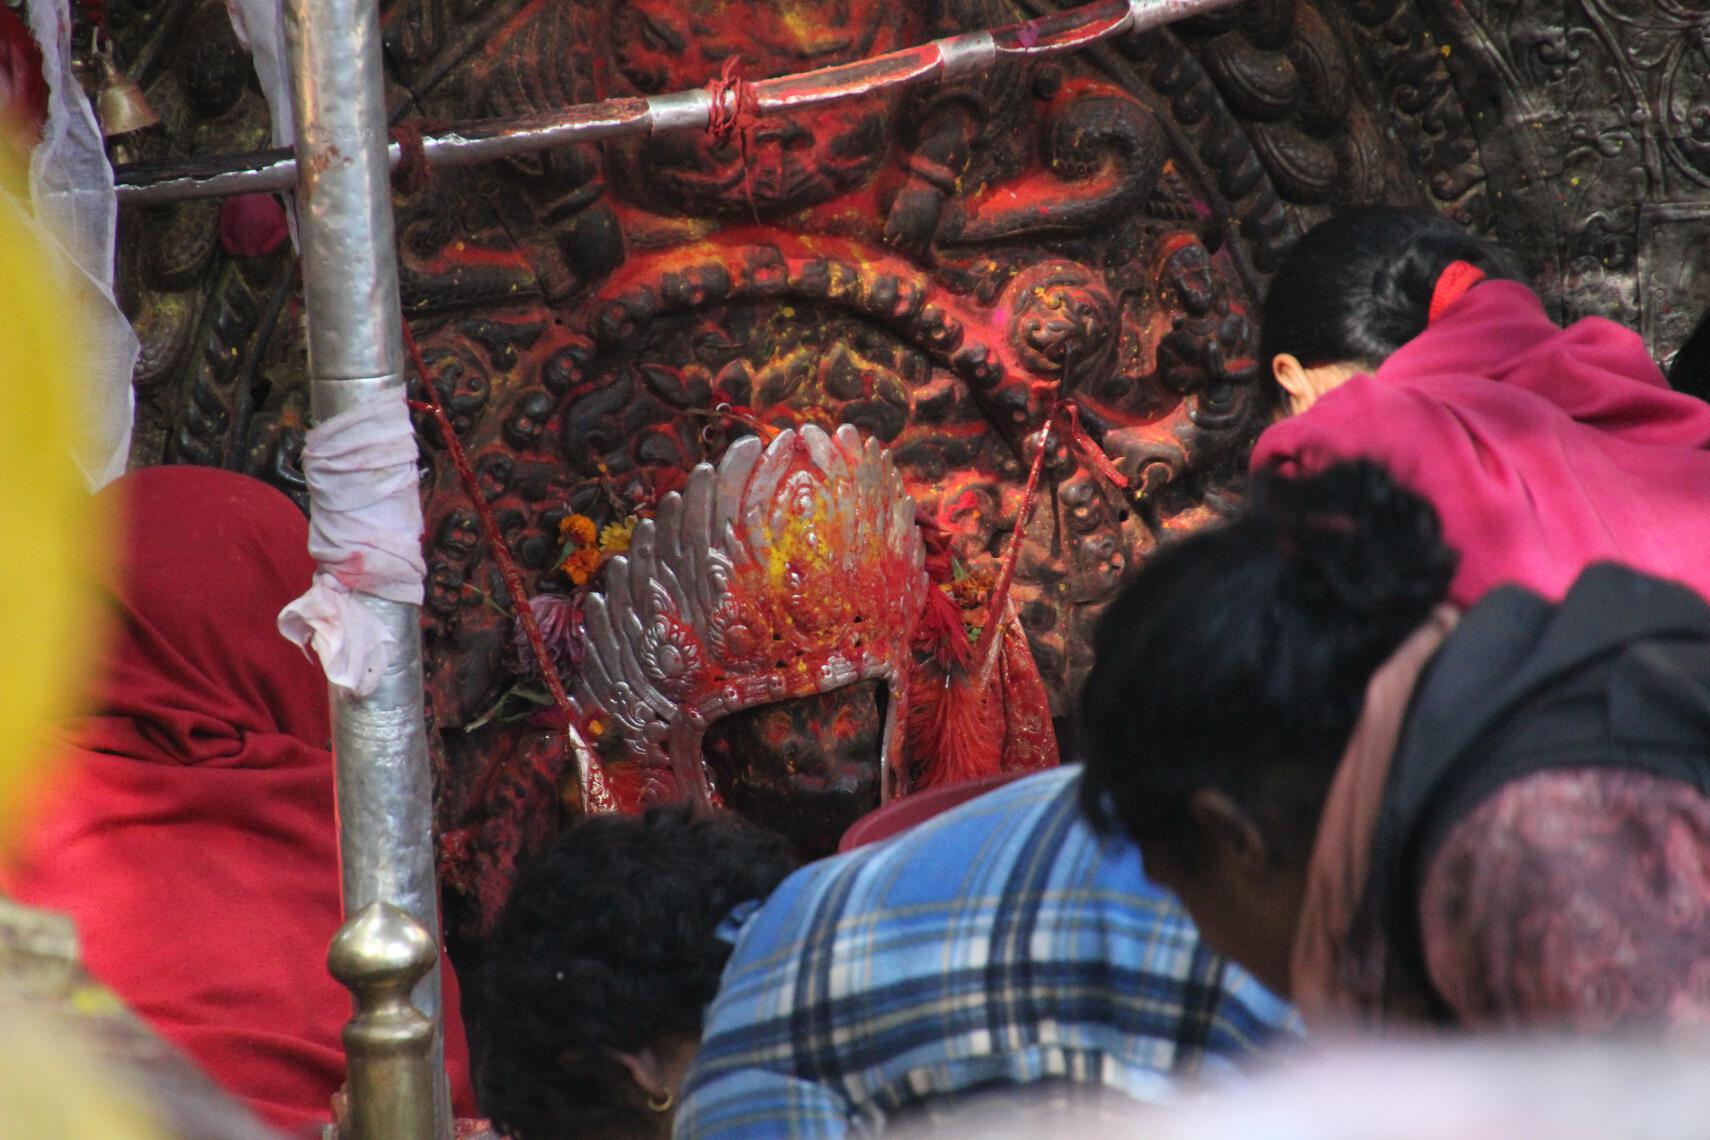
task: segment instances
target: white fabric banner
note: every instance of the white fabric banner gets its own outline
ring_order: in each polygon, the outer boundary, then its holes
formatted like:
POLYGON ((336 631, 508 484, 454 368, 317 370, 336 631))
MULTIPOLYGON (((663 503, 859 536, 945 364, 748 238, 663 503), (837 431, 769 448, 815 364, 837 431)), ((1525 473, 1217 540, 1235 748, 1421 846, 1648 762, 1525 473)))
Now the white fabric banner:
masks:
POLYGON ((82 324, 74 333, 88 379, 84 436, 73 443, 74 455, 92 488, 98 488, 124 472, 129 453, 134 412, 132 377, 140 345, 113 292, 117 207, 113 175, 94 113, 71 67, 71 21, 68 0, 27 0, 28 23, 42 51, 44 76, 49 90, 48 113, 42 139, 31 156, 30 187, 33 213, 50 245, 64 254, 63 271, 73 292, 83 301, 82 324))
MULTIPOLYGON (((239 41, 250 53, 260 87, 269 107, 273 146, 291 148, 295 143, 294 113, 281 0, 225 0, 228 14, 239 41)), ((297 214, 294 193, 284 193, 279 196, 285 206, 287 225, 293 249, 298 248, 297 214)))
POLYGON ((261 89, 270 109, 273 146, 289 147, 294 144, 294 118, 287 61, 283 15, 279 0, 225 0, 229 16, 238 40, 250 52, 261 89))

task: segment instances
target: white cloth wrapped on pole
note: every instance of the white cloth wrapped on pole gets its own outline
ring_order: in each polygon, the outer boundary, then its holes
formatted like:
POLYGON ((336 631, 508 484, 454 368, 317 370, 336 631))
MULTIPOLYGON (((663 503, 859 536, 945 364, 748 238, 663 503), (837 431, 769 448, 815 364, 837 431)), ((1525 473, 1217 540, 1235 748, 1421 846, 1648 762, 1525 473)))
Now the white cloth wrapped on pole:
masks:
POLYGON ((395 654, 397 641, 353 595, 365 593, 396 602, 421 605, 425 570, 421 547, 423 524, 418 487, 418 451, 403 392, 398 390, 330 418, 308 432, 302 458, 311 504, 309 549, 318 566, 311 589, 283 609, 278 622, 281 633, 300 646, 314 649, 330 682, 360 696, 370 695, 395 654))

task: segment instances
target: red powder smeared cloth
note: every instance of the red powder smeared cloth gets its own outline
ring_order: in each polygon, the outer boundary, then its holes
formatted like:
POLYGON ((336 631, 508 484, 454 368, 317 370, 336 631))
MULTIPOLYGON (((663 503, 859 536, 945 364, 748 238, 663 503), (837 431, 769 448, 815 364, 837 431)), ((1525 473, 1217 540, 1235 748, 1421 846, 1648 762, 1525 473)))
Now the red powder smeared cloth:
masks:
POLYGON ((1271 463, 1314 471, 1340 459, 1363 457, 1382 461, 1404 484, 1429 499, 1442 516, 1447 539, 1462 555, 1450 598, 1468 605, 1497 584, 1516 581, 1558 601, 1586 565, 1606 558, 1679 581, 1710 595, 1710 404, 1671 390, 1637 334, 1598 317, 1557 328, 1528 287, 1494 279, 1475 285, 1423 333, 1394 353, 1373 375, 1358 375, 1324 396, 1310 410, 1276 424, 1260 437, 1252 459, 1254 470, 1271 463))
POLYGON ((418 488, 418 451, 407 403, 401 390, 376 395, 317 424, 306 435, 301 460, 312 508, 308 546, 317 563, 312 586, 278 613, 278 630, 299 645, 313 650, 330 682, 363 697, 372 693, 398 649, 395 635, 374 613, 355 598, 357 592, 419 607, 423 599, 425 570, 421 549, 423 525, 418 488))
MULTIPOLYGON (((132 472, 105 490, 128 523, 110 644, 94 665, 99 679, 89 715, 65 727, 70 752, 0 885, 23 903, 69 912, 77 922, 87 967, 160 1032, 274 1125, 297 1128, 330 1118, 330 1098, 345 1079, 340 1032, 351 1011, 349 995, 327 974, 325 952, 342 916, 326 683, 314 663, 275 631, 274 615, 311 577, 306 521, 288 499, 258 481, 203 467, 165 467, 132 472)), ((446 968, 446 1038, 455 1098, 470 1109, 467 1057, 454 980, 446 968)))

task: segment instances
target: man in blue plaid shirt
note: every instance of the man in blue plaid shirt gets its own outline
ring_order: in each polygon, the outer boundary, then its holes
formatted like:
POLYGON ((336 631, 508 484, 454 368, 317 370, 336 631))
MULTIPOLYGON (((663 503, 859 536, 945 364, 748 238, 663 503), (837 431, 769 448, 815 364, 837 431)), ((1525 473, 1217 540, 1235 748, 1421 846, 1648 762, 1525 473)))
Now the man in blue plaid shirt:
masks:
POLYGON ((1288 1006, 1207 949, 1180 905, 1144 877, 1137 848, 1124 839, 1096 835, 1077 807, 1079 767, 1066 767, 1008 784, 889 841, 805 867, 783 883, 764 906, 741 922, 719 994, 707 1013, 702 1047, 686 1079, 674 1131, 677 1139, 868 1136, 900 1118, 975 1100, 996 1087, 1039 1084, 1084 1097, 1165 1098, 1179 1079, 1218 1073, 1295 1024, 1288 1006))

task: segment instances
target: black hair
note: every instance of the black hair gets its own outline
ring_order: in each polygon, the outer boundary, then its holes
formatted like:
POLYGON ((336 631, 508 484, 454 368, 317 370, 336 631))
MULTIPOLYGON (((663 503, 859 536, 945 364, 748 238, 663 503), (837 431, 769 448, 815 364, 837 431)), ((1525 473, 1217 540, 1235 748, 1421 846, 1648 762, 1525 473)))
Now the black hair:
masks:
POLYGON ((1157 842, 1184 868, 1196 867, 1201 843, 1188 806, 1196 790, 1216 790, 1230 797, 1261 830, 1279 862, 1305 860, 1332 776, 1359 715, 1368 679, 1444 597, 1456 566, 1434 509, 1373 462, 1340 463, 1316 475, 1290 478, 1273 471, 1255 475, 1246 504, 1229 522, 1187 535, 1146 560, 1101 618, 1095 633, 1094 662, 1080 698, 1079 745, 1084 764, 1082 807, 1101 830, 1119 826, 1138 839, 1157 842))
POLYGON ((470 1030, 479 1107, 501 1134, 516 1140, 644 1135, 657 1126, 616 1052, 634 1052, 669 1035, 700 1037, 703 1008, 713 999, 731 947, 715 933, 735 905, 766 896, 796 865, 786 840, 727 815, 698 815, 681 806, 652 809, 642 816, 602 815, 583 818, 560 834, 546 852, 522 868, 484 955, 477 990, 479 1013, 470 1030))
POLYGON ((1673 389, 1710 401, 1710 310, 1706 310, 1685 342, 1680 346, 1669 367, 1667 377, 1673 389))
POLYGON ((1374 368, 1425 329, 1437 279, 1451 262, 1462 259, 1484 270, 1488 278, 1525 279, 1508 254, 1445 218, 1427 211, 1384 207, 1364 207, 1339 213, 1302 236, 1287 254, 1266 292, 1259 347, 1266 372, 1277 354, 1290 353, 1308 367, 1334 363, 1352 363, 1374 368))

